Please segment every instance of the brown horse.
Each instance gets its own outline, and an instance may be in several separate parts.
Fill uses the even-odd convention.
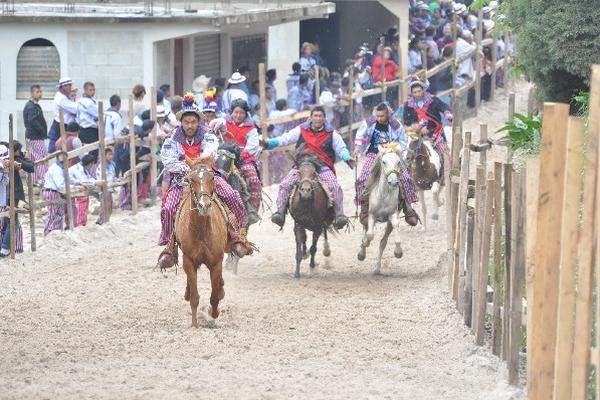
[[[197,287],[197,269],[203,264],[209,268],[212,289],[210,299],[209,313],[213,318],[217,318],[219,314],[218,305],[225,295],[222,268],[224,253],[230,251],[228,241],[227,218],[224,207],[216,197],[213,167],[213,161],[211,157],[205,157],[192,162],[191,167],[192,171],[184,177],[185,186],[183,196],[176,219],[175,238],[183,254],[183,267],[187,277],[187,284],[185,294],[185,299],[190,302],[192,313],[192,327],[198,327],[197,316],[197,309],[199,302],[199,295]]]
[[[442,171],[442,158],[434,148],[430,139],[419,136],[418,139],[411,141],[407,158],[409,162],[410,172],[413,179],[416,184],[422,209],[423,224],[426,229],[427,225],[427,211],[424,193],[427,190],[431,190],[434,198],[434,212],[431,217],[435,222],[439,217],[439,207],[443,205],[443,201],[440,198]]]
[[[319,237],[323,233],[325,241],[323,255],[328,258],[331,253],[328,242],[327,231],[333,222],[334,216],[333,209],[330,205],[330,199],[322,183],[319,181],[317,171],[320,166],[319,160],[315,157],[300,154],[296,159],[300,176],[292,194],[290,202],[290,213],[295,222],[294,229],[296,244],[296,267],[294,277],[300,278],[300,266],[302,259],[307,257],[307,248],[306,243],[307,237],[306,230],[313,231],[312,242],[310,249],[310,267],[315,268],[315,256]]]

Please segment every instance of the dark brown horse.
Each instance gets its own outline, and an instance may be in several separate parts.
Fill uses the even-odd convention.
[[[407,158],[409,165],[411,175],[417,187],[422,210],[423,226],[427,228],[427,211],[424,193],[427,190],[431,190],[434,198],[434,212],[432,216],[433,221],[438,220],[439,216],[439,207],[444,204],[440,197],[440,185],[442,177],[442,157],[436,152],[430,139],[419,136],[418,139],[411,141]]]
[[[323,185],[319,180],[317,172],[321,165],[316,157],[300,153],[296,159],[300,176],[292,193],[290,204],[290,213],[295,222],[294,229],[296,244],[296,267],[294,277],[300,278],[300,266],[302,259],[307,257],[307,235],[306,230],[313,231],[312,242],[310,249],[310,267],[315,268],[315,256],[319,237],[323,233],[325,241],[323,255],[327,257],[331,254],[326,233],[333,221],[334,215],[333,209],[330,205],[330,199]]]
[[[198,327],[197,316],[197,309],[199,302],[199,295],[197,287],[197,270],[203,263],[210,270],[211,290],[209,314],[214,318],[219,316],[218,304],[225,296],[222,268],[224,253],[229,252],[227,218],[224,207],[216,195],[213,169],[214,165],[211,157],[206,157],[193,162],[191,166],[192,171],[184,177],[185,186],[182,200],[176,218],[175,235],[177,243],[183,254],[183,267],[187,277],[185,299],[190,302],[192,313],[192,327]]]

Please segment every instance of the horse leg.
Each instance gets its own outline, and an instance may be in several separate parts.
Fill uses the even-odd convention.
[[[444,201],[440,199],[440,194],[441,190],[440,186],[438,182],[434,182],[432,186],[432,190],[434,201],[434,214],[432,215],[432,219],[437,221],[439,218],[439,207],[443,205]]]
[[[375,275],[379,274],[380,272],[382,257],[384,251],[387,245],[388,240],[389,236],[393,229],[393,227],[390,221],[388,220],[385,231],[379,245],[379,251],[377,260],[373,273]]]
[[[419,195],[419,202],[421,203],[423,227],[425,230],[427,227],[427,208],[425,200],[425,192],[424,190],[420,190],[418,191]]]
[[[375,220],[373,216],[369,213],[368,220],[368,226],[364,228],[364,233],[363,238],[361,242],[360,249],[357,257],[359,261],[363,261],[366,257],[366,249],[370,244],[374,237],[374,230]],[[368,234],[370,230],[371,234]]]
[[[186,287],[184,297],[185,300],[188,301],[190,300],[190,288],[188,283],[186,283]]]
[[[327,230],[326,227],[323,231],[324,241],[323,255],[328,258],[331,254],[330,245],[329,247],[328,239]]]
[[[224,293],[222,273],[222,259],[210,268],[211,288],[210,305],[209,312],[212,318],[216,319],[219,315],[218,305],[220,300],[224,297]]]
[[[313,232],[312,239],[312,244],[310,250],[310,257],[311,255],[310,264],[310,268],[314,268],[316,266],[315,261],[315,255],[317,251],[317,243],[319,238],[321,234],[321,230],[316,230],[318,231]]]
[[[400,238],[401,234],[400,227],[400,218],[399,213],[394,213],[390,218],[391,225],[390,225],[392,229],[395,229],[395,237],[394,244],[395,242],[394,256],[399,259],[403,257],[403,251],[401,245]]]
[[[296,267],[294,277],[299,279],[300,275],[300,265],[303,258],[306,239],[306,233],[303,227],[302,227],[296,223],[294,228],[296,243]]]
[[[197,314],[197,310],[199,302],[199,294],[197,288],[197,267],[193,261],[188,257],[184,255],[183,260],[183,268],[186,274],[187,278],[187,284],[186,293],[189,294],[189,300],[192,313],[192,321],[191,326],[197,328],[198,328]]]

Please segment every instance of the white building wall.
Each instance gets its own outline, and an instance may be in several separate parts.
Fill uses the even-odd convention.
[[[285,79],[288,73],[291,73],[291,67],[294,62],[298,60],[298,45],[300,38],[299,20],[287,23],[270,26],[268,32],[267,69],[276,69],[277,73],[277,77],[275,84],[279,98],[287,98],[287,93]]]

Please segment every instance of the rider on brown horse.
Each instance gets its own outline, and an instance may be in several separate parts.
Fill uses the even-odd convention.
[[[379,152],[379,146],[390,143],[398,143],[402,151],[406,151],[408,139],[401,123],[393,116],[392,111],[387,104],[381,103],[375,109],[372,116],[361,124],[356,134],[354,156],[366,152],[365,161],[360,174],[356,182],[356,200],[361,205],[360,220],[366,221],[369,208],[368,200],[362,196],[365,189],[365,184]],[[399,208],[403,210],[407,224],[414,226],[418,223],[419,217],[410,204],[417,202],[417,198],[415,185],[407,169],[403,168],[401,179],[403,189],[400,193]]]
[[[193,101],[193,95],[187,94],[184,98],[184,107],[177,115],[181,125],[177,128],[172,136],[166,139],[162,147],[161,156],[165,170],[169,172],[171,177],[169,190],[163,201],[161,212],[162,229],[159,241],[159,245],[169,244],[163,253],[171,257],[173,262],[175,258],[176,247],[173,236],[176,214],[183,195],[182,177],[189,172],[194,159],[215,153],[218,147],[218,141],[214,134],[206,131],[200,123],[201,118],[200,111]],[[247,216],[240,196],[221,176],[215,175],[215,192],[235,216],[238,224],[241,228],[239,233],[230,223],[228,230],[229,239],[233,245],[231,250],[240,257],[253,252],[245,237],[247,222]]]
[[[427,136],[432,139],[435,149],[440,155],[440,157],[443,161],[443,154],[449,151],[443,127],[443,118],[452,122],[453,116],[447,104],[426,91],[426,84],[414,76],[409,83],[411,93],[408,100],[404,105],[403,119],[404,125],[423,136]],[[440,170],[440,177],[443,177],[443,172]]]
[[[322,107],[316,106],[311,110],[310,120],[276,138],[270,138],[263,145],[269,149],[281,146],[285,146],[295,143],[297,148],[303,145],[304,151],[314,154],[324,164],[319,170],[319,178],[329,190],[333,198],[335,216],[334,227],[339,230],[348,225],[348,219],[343,212],[343,192],[336,178],[334,164],[336,156],[348,163],[349,167],[354,167],[355,163],[342,138],[332,127],[326,124],[325,111]],[[277,211],[271,216],[271,221],[277,225],[283,227],[290,193],[299,178],[299,171],[296,165],[281,182],[276,203]]]

